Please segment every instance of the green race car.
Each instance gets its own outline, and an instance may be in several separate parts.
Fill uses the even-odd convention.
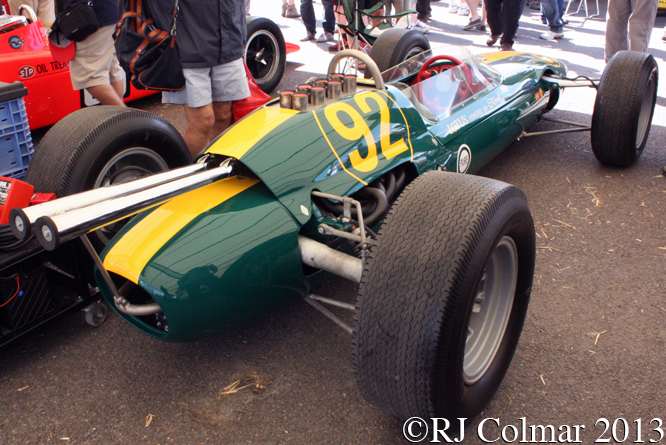
[[[428,50],[392,67],[409,30],[394,30],[378,39],[369,56],[349,49],[334,56],[326,76],[300,88],[310,93],[283,94],[230,127],[191,165],[129,182],[117,178],[162,161],[169,166],[184,148],[178,134],[165,123],[142,112],[103,107],[70,116],[66,130],[55,127],[43,143],[75,147],[60,175],[85,185],[122,184],[78,194],[12,214],[13,230],[20,236],[33,231],[46,249],[52,250],[68,240],[81,237],[96,262],[97,283],[108,303],[131,325],[151,336],[174,341],[191,340],[224,331],[286,302],[302,298],[352,334],[354,363],[359,389],[368,401],[399,417],[473,418],[482,411],[501,383],[517,346],[531,293],[535,259],[534,226],[525,195],[515,186],[472,175],[498,155],[556,104],[562,88],[585,86],[599,89],[591,126],[593,151],[602,163],[626,167],[636,161],[646,142],[656,98],[657,67],[651,55],[621,52],[610,62],[601,80],[569,79],[563,62],[527,53],[503,52],[474,56],[464,48],[450,46]],[[312,294],[323,269],[361,284],[355,306]],[[331,305],[354,311],[353,328],[326,308]],[[137,214],[116,233],[112,230],[123,218]],[[124,153],[134,155],[130,163],[115,162]],[[93,244],[107,244],[98,258]],[[132,137],[123,135],[143,125]]]

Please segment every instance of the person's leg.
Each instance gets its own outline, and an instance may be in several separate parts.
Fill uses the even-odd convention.
[[[479,25],[480,23],[480,17],[477,11],[478,0],[465,0],[471,14],[471,19],[469,20],[474,21],[479,20]]]
[[[314,40],[316,31],[316,18],[313,5],[312,0],[301,0],[300,7],[300,11],[303,22],[306,29],[307,34],[305,38],[300,41]]]
[[[617,52],[621,50],[627,50],[629,46],[628,39],[628,21],[631,14],[632,8],[630,0],[608,0],[608,6],[605,39],[605,58],[606,62]]]
[[[428,21],[431,13],[430,0],[417,0],[416,3],[417,19],[425,23]]]
[[[545,33],[540,36],[544,39],[561,38],[563,34],[563,26],[560,15],[559,6],[556,0],[541,0],[540,5],[546,17],[550,33]]]
[[[652,30],[653,29],[658,7],[658,0],[636,0],[635,5],[628,22],[628,31],[629,49],[633,51],[647,52]]]
[[[227,101],[223,102],[214,102],[212,103],[214,118],[215,118],[213,126],[210,128],[208,136],[208,141],[212,141],[230,126],[233,122],[232,105],[232,101]]]
[[[125,81],[125,74],[119,64],[116,56],[112,38],[115,25],[109,25],[99,29],[85,39],[77,43],[77,49],[74,58],[69,62],[70,74],[74,90],[86,90],[103,105],[125,106],[122,99],[122,86],[116,84]]]
[[[492,46],[503,32],[503,22],[501,16],[502,4],[502,0],[485,0],[485,4],[487,16],[487,21],[490,28],[490,32],[491,36],[487,42],[488,46]]]
[[[103,105],[125,106],[125,105],[121,97],[118,93],[116,89],[110,84],[99,85],[90,87],[86,89],[91,95]]]
[[[510,49],[514,42],[513,40],[519,25],[521,6],[524,2],[524,0],[503,0],[502,7],[503,33],[500,42],[502,49]]]
[[[384,5],[384,9],[383,11],[384,15],[391,15],[392,7],[393,0],[385,0],[383,1]]]
[[[186,116],[186,127],[183,137],[193,158],[203,151],[206,147],[209,141],[209,136],[215,123],[215,116],[212,103],[199,107],[193,108],[187,105],[184,105]]]
[[[326,0],[322,0],[323,10],[324,8],[324,13],[322,23],[323,31],[332,34],[335,32],[335,26],[336,24],[335,19],[334,6],[332,2]]]
[[[560,14],[560,17],[564,25],[564,0],[557,0],[559,10]]]
[[[289,0],[288,3],[286,10],[285,17],[288,18],[298,18],[302,16],[300,15],[296,7],[293,0]]]

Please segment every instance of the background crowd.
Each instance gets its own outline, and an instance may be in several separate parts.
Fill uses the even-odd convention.
[[[231,102],[248,97],[249,91],[242,59],[245,36],[245,17],[250,8],[250,0],[177,0],[178,20],[176,43],[186,82],[184,90],[163,94],[163,102],[182,105],[188,118],[184,137],[193,156],[197,154],[232,123]],[[391,26],[411,28],[426,33],[432,29],[428,24],[432,16],[430,3],[441,0],[322,0],[323,14],[322,31],[317,37],[317,24],[313,0],[299,0],[298,8],[294,0],[281,0],[281,16],[301,20],[306,30],[302,42],[331,43],[330,50],[336,51],[349,44],[344,32],[336,32],[348,24],[344,8],[354,8],[367,12],[362,16],[367,28]],[[93,0],[92,5],[100,23],[99,30],[76,45],[76,54],[69,64],[74,89],[85,89],[103,104],[123,106],[125,74],[119,66],[114,50],[112,34],[119,17],[119,0]],[[621,50],[647,51],[659,0],[608,0],[605,41],[605,61]],[[448,12],[471,17],[463,30],[487,32],[488,25],[489,34],[486,44],[491,47],[498,43],[501,50],[512,50],[516,33],[527,0],[450,0]],[[549,40],[564,38],[564,0],[530,0],[530,7],[537,5],[541,12],[539,19],[548,29],[539,37]],[[74,4],[88,3],[88,0],[57,0],[54,8],[54,0],[8,0],[12,12],[16,13],[22,3],[31,6],[46,27],[55,20],[54,10],[60,11]],[[159,28],[169,30],[174,8],[174,0],[143,0],[154,14]],[[271,18],[270,10],[263,14]],[[276,15],[280,7],[276,4]],[[666,30],[662,38],[666,41]]]

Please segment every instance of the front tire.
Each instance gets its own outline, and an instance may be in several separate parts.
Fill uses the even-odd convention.
[[[404,420],[413,416],[473,419],[481,412],[496,392],[510,364],[521,334],[530,296],[535,264],[535,239],[533,223],[524,194],[516,187],[482,177],[441,172],[430,172],[418,178],[401,194],[382,225],[377,244],[371,249],[359,291],[353,342],[354,363],[359,390],[369,402]]]
[[[601,164],[618,167],[628,167],[635,163],[642,153],[647,141],[656,102],[658,75],[657,64],[652,55],[646,53],[627,51],[620,51],[613,56],[606,66],[599,85],[592,118],[591,143],[594,154]]]

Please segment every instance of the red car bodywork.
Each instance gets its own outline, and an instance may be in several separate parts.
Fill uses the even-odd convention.
[[[55,61],[50,53],[46,36],[48,30],[38,21],[4,33],[0,30],[0,81],[10,83],[21,80],[28,90],[28,95],[24,98],[29,121],[30,128],[34,129],[54,124],[67,115],[81,108],[96,103],[85,91],[75,91],[72,87],[68,64]],[[125,103],[154,93],[154,91],[136,90],[128,80],[124,97]]]

